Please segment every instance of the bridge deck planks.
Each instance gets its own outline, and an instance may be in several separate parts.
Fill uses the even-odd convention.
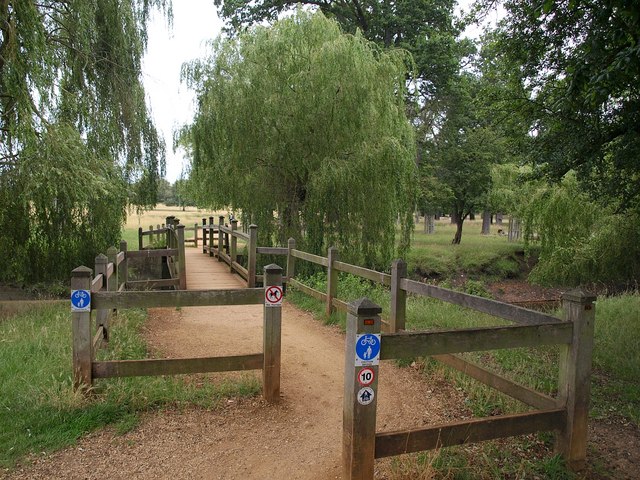
[[[203,254],[201,248],[189,248],[185,248],[187,281],[187,290],[194,290],[219,289],[234,289],[246,287],[246,282],[237,274],[229,272],[229,268],[227,264],[205,254]]]

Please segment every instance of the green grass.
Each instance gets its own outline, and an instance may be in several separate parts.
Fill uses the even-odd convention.
[[[260,391],[260,384],[256,376],[250,375],[216,384],[209,382],[205,376],[177,377],[147,377],[101,380],[96,382],[93,394],[88,399],[74,392],[72,386],[70,316],[68,306],[40,309],[0,321],[0,468],[11,468],[29,453],[55,450],[71,444],[86,433],[107,425],[114,425],[116,432],[122,434],[136,427],[140,413],[161,408],[180,408],[190,404],[214,409],[225,397],[255,395]],[[109,349],[100,353],[101,358],[143,358],[147,356],[146,347],[138,332],[146,317],[146,313],[137,309],[120,312],[113,321]]]
[[[121,235],[122,239],[126,241],[128,250],[138,250],[139,243],[138,236],[138,228],[123,228]]]
[[[523,244],[518,242],[510,243],[505,236],[492,235],[484,236],[480,234],[480,222],[465,222],[461,244],[452,246],[451,241],[455,233],[455,226],[442,222],[437,222],[435,234],[426,235],[418,227],[413,236],[410,250],[406,258],[410,274],[420,277],[426,277],[436,279],[451,279],[462,274],[475,278],[491,277],[496,278],[516,278],[520,273],[523,254]]]

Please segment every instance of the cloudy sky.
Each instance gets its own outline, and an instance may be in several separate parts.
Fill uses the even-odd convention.
[[[221,31],[222,23],[218,18],[212,0],[181,0],[173,2],[173,26],[170,30],[165,20],[159,15],[155,15],[149,23],[149,33],[148,49],[143,61],[143,78],[151,111],[157,127],[163,136],[167,146],[167,169],[166,178],[171,182],[176,180],[187,165],[187,161],[181,151],[174,153],[172,147],[174,130],[191,121],[195,111],[193,94],[180,81],[180,70],[183,63],[204,56],[207,42],[217,37]],[[478,29],[470,29],[464,34],[474,37],[478,35]],[[469,5],[472,0],[461,0],[460,4]]]

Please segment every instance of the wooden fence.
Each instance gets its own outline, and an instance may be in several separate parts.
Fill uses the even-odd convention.
[[[345,384],[344,427],[344,456],[345,478],[372,478],[374,459],[406,453],[542,431],[557,431],[556,449],[565,456],[571,468],[580,469],[586,458],[587,421],[595,313],[594,296],[578,291],[566,293],[563,297],[566,319],[562,321],[552,315],[407,279],[407,267],[404,261],[395,259],[388,274],[339,261],[337,248],[329,248],[327,258],[295,249],[295,241],[290,240],[287,248],[257,248],[257,252],[287,256],[287,282],[308,295],[325,302],[327,315],[337,309],[348,312],[345,377],[355,379]],[[532,412],[486,418],[397,432],[375,432],[376,401],[364,405],[358,401],[358,392],[365,388],[359,378],[363,368],[371,368],[376,379],[370,386],[374,399],[377,392],[377,365],[354,365],[355,339],[364,334],[380,335],[381,345],[379,359],[411,358],[418,356],[429,356],[533,408]],[[454,354],[465,352],[535,346],[560,345],[560,374],[557,398],[534,391]],[[405,332],[407,295],[427,296],[510,321],[514,325],[431,332]],[[390,287],[390,313],[386,322],[380,318],[381,308],[367,303],[350,304],[337,298],[338,272],[345,272]],[[296,260],[308,261],[327,268],[327,287],[325,292],[312,289],[294,278]]]
[[[165,258],[170,278],[166,279],[131,281],[127,283],[127,289],[142,288],[176,287],[181,290],[186,290],[187,286],[185,250],[185,233],[186,227],[180,224],[180,220],[172,216],[168,216],[165,224],[155,229],[151,225],[149,230],[145,231],[140,227],[138,233],[139,250],[126,252],[127,258],[148,258],[161,257]],[[145,246],[145,238],[150,239]],[[197,241],[197,228],[196,230],[196,243]]]
[[[267,401],[274,402],[279,401],[280,383],[281,305],[266,305],[265,300],[265,290],[260,288],[228,290],[172,291],[124,291],[123,287],[111,288],[107,286],[117,285],[116,267],[126,261],[126,255],[117,254],[115,262],[102,262],[106,267],[94,277],[91,269],[81,266],[73,270],[71,279],[72,299],[73,353],[74,387],[88,391],[93,384],[94,379],[101,378],[214,372],[263,369],[263,395]],[[175,307],[224,305],[249,305],[253,304],[265,304],[263,322],[263,353],[223,357],[95,361],[95,353],[108,338],[109,329],[108,322],[109,313],[116,309],[129,308]],[[265,268],[266,286],[282,287],[282,269],[276,265],[270,265]],[[95,311],[96,327],[92,327],[91,316]],[[74,298],[83,298],[82,302],[74,304]]]

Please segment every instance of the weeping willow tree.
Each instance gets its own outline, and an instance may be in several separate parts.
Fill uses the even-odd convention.
[[[80,263],[91,264],[94,256],[118,240],[128,204],[147,205],[155,203],[156,184],[164,171],[164,147],[150,119],[141,80],[141,60],[146,44],[146,22],[153,7],[170,15],[169,0],[65,0],[56,1],[0,0],[0,280],[46,280],[68,277],[70,269]]]
[[[415,181],[415,155],[413,131],[405,115],[405,87],[407,54],[401,51],[384,51],[361,36],[343,34],[337,24],[321,15],[298,11],[295,16],[281,20],[270,27],[256,27],[234,39],[216,41],[212,57],[186,66],[185,76],[189,85],[198,92],[198,109],[193,123],[183,130],[182,141],[191,153],[191,182],[199,204],[217,208],[228,206],[238,210],[259,226],[263,241],[286,242],[287,237],[294,237],[303,248],[316,253],[324,253],[329,245],[338,247],[343,258],[373,266],[386,263],[394,253],[396,242],[396,220],[400,220],[400,249],[408,245],[412,221]]]
[[[534,232],[539,238],[540,260],[529,277],[534,282],[545,284],[575,285],[597,283],[619,286],[636,287],[640,277],[640,215],[636,212],[621,214],[614,211],[614,206],[598,204],[581,189],[575,172],[569,171],[559,184],[539,186],[521,208],[525,229],[525,240],[530,248]]]

